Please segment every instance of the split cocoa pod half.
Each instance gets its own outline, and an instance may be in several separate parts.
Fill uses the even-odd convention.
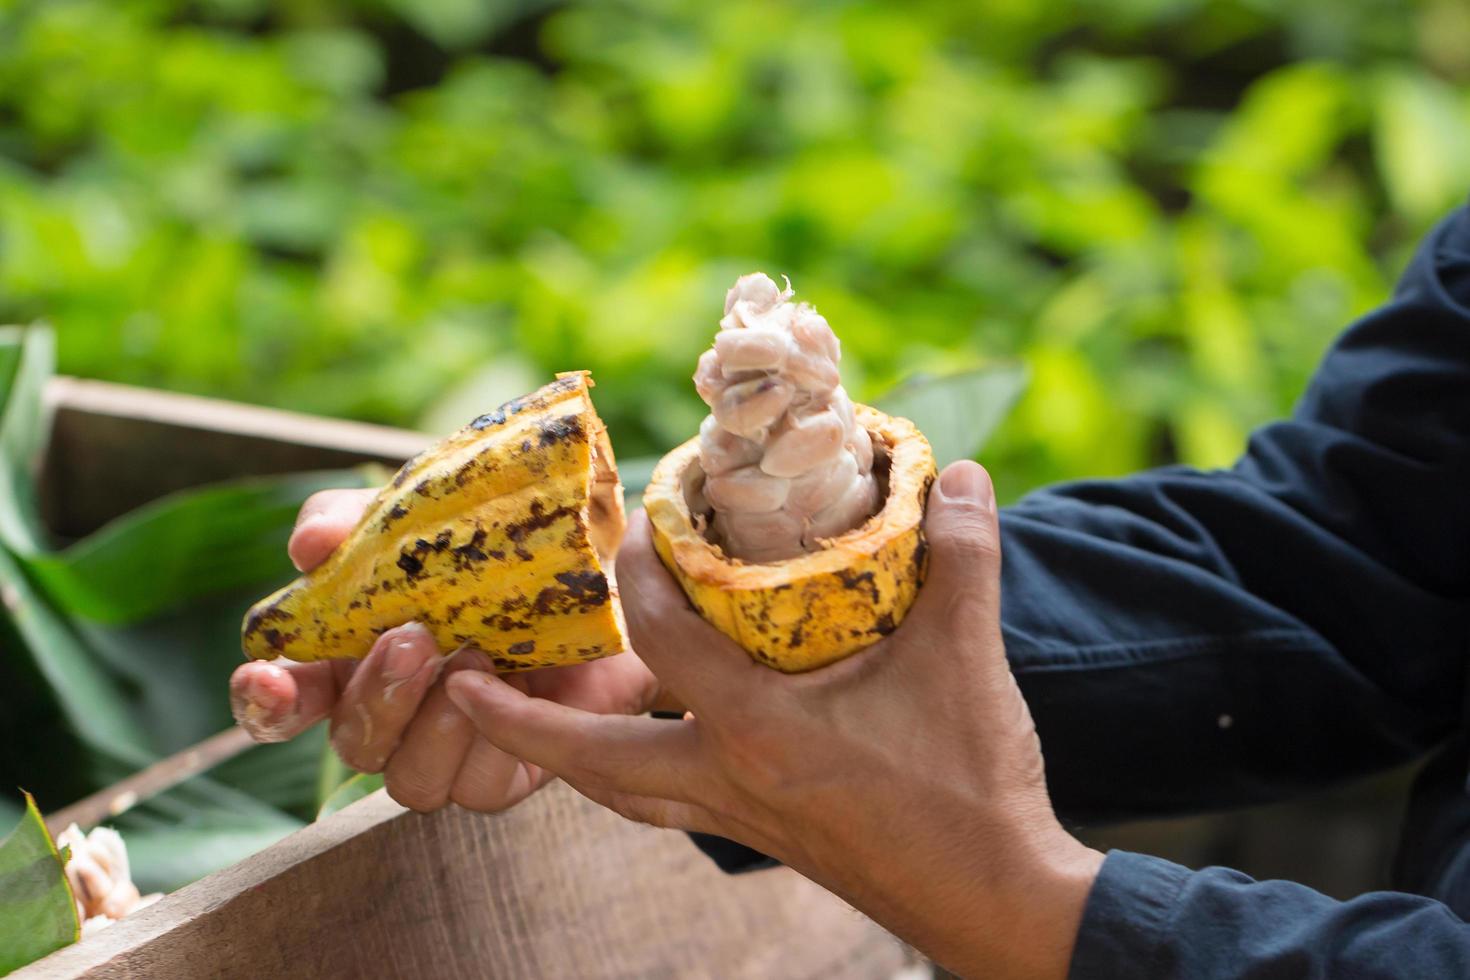
[[[762,663],[787,673],[814,669],[861,650],[893,631],[911,607],[928,566],[921,520],[937,468],[929,443],[910,421],[855,404],[854,417],[873,445],[873,470],[879,489],[880,509],[856,528],[821,542],[815,551],[772,562],[750,563],[731,558],[708,535],[713,516],[704,497],[698,438],[687,441],[660,460],[642,499],[653,527],[655,548],[699,614]]]
[[[588,661],[625,650],[624,630],[611,567],[626,526],[622,491],[610,442],[589,396],[589,374],[561,373],[553,383],[481,417],[405,464],[378,494],[355,529],[322,565],[254,605],[245,616],[242,633],[245,654],[253,659],[287,658],[300,661],[365,657],[379,633],[413,619],[428,628],[446,653],[467,645],[483,650],[505,672]]]

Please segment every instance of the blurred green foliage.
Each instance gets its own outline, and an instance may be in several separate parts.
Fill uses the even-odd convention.
[[[1349,318],[1383,297],[1416,237],[1470,189],[1470,8],[1461,0],[1226,0],[1037,0],[783,3],[553,3],[522,0],[0,0],[0,319],[47,318],[58,327],[62,371],[396,423],[446,428],[564,368],[589,367],[622,453],[653,452],[691,435],[702,412],[687,378],[714,329],[724,288],[743,270],[787,273],[838,329],[853,393],[868,398],[914,370],[951,370],[997,358],[1024,360],[1033,383],[987,456],[1006,495],[1054,478],[1121,473],[1156,462],[1227,463],[1251,426],[1287,410],[1320,353]]]

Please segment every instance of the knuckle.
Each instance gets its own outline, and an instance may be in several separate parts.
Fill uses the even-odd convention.
[[[988,564],[998,560],[1000,552],[998,530],[993,520],[982,509],[966,507],[951,516],[942,534],[933,536],[930,545],[954,562],[961,564]]]
[[[386,756],[367,744],[354,724],[350,723],[333,724],[330,736],[330,742],[335,752],[344,763],[356,771],[366,773],[377,773],[382,771],[386,763]]]
[[[450,790],[449,801],[462,808],[477,812],[494,814],[499,813],[508,808],[511,802],[501,794],[494,794],[477,785],[457,783]]]
[[[423,813],[433,812],[445,804],[447,797],[447,787],[436,785],[420,771],[396,768],[391,762],[386,772],[385,787],[389,796],[408,809]]]

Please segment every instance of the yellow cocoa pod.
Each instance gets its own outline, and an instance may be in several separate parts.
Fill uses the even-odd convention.
[[[445,653],[469,644],[487,653],[502,670],[511,671],[588,661],[624,650],[621,612],[610,570],[625,528],[623,497],[607,433],[590,400],[588,373],[559,374],[556,381],[475,421],[407,463],[379,493],[356,528],[323,564],[250,608],[242,628],[244,652],[253,659],[284,657],[300,661],[365,657],[377,635],[411,619],[429,628]]]
[[[744,648],[757,661],[788,673],[818,668],[864,648],[893,631],[911,607],[928,565],[921,520],[937,467],[929,443],[911,422],[858,404],[855,408],[858,424],[869,433],[875,449],[874,465],[883,499],[881,510],[859,527],[825,542],[821,550],[776,562],[753,564],[730,558],[705,535],[711,517],[703,500],[698,438],[690,440],[666,455],[655,469],[643,499],[652,524],[657,551],[701,616]]]

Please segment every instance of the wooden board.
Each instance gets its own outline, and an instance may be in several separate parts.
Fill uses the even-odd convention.
[[[909,962],[897,941],[839,900],[785,868],[732,877],[721,874],[681,833],[636,826],[556,783],[503,815],[478,815],[454,808],[427,816],[406,812],[379,792],[242,863],[189,886],[88,939],[11,975],[12,980],[51,978],[445,978],[891,978]]]
[[[47,384],[46,399],[52,418],[50,445],[40,473],[43,515],[49,527],[64,537],[77,537],[138,506],[175,490],[236,477],[339,468],[370,462],[395,467],[433,441],[428,434],[96,381],[59,377]]]

